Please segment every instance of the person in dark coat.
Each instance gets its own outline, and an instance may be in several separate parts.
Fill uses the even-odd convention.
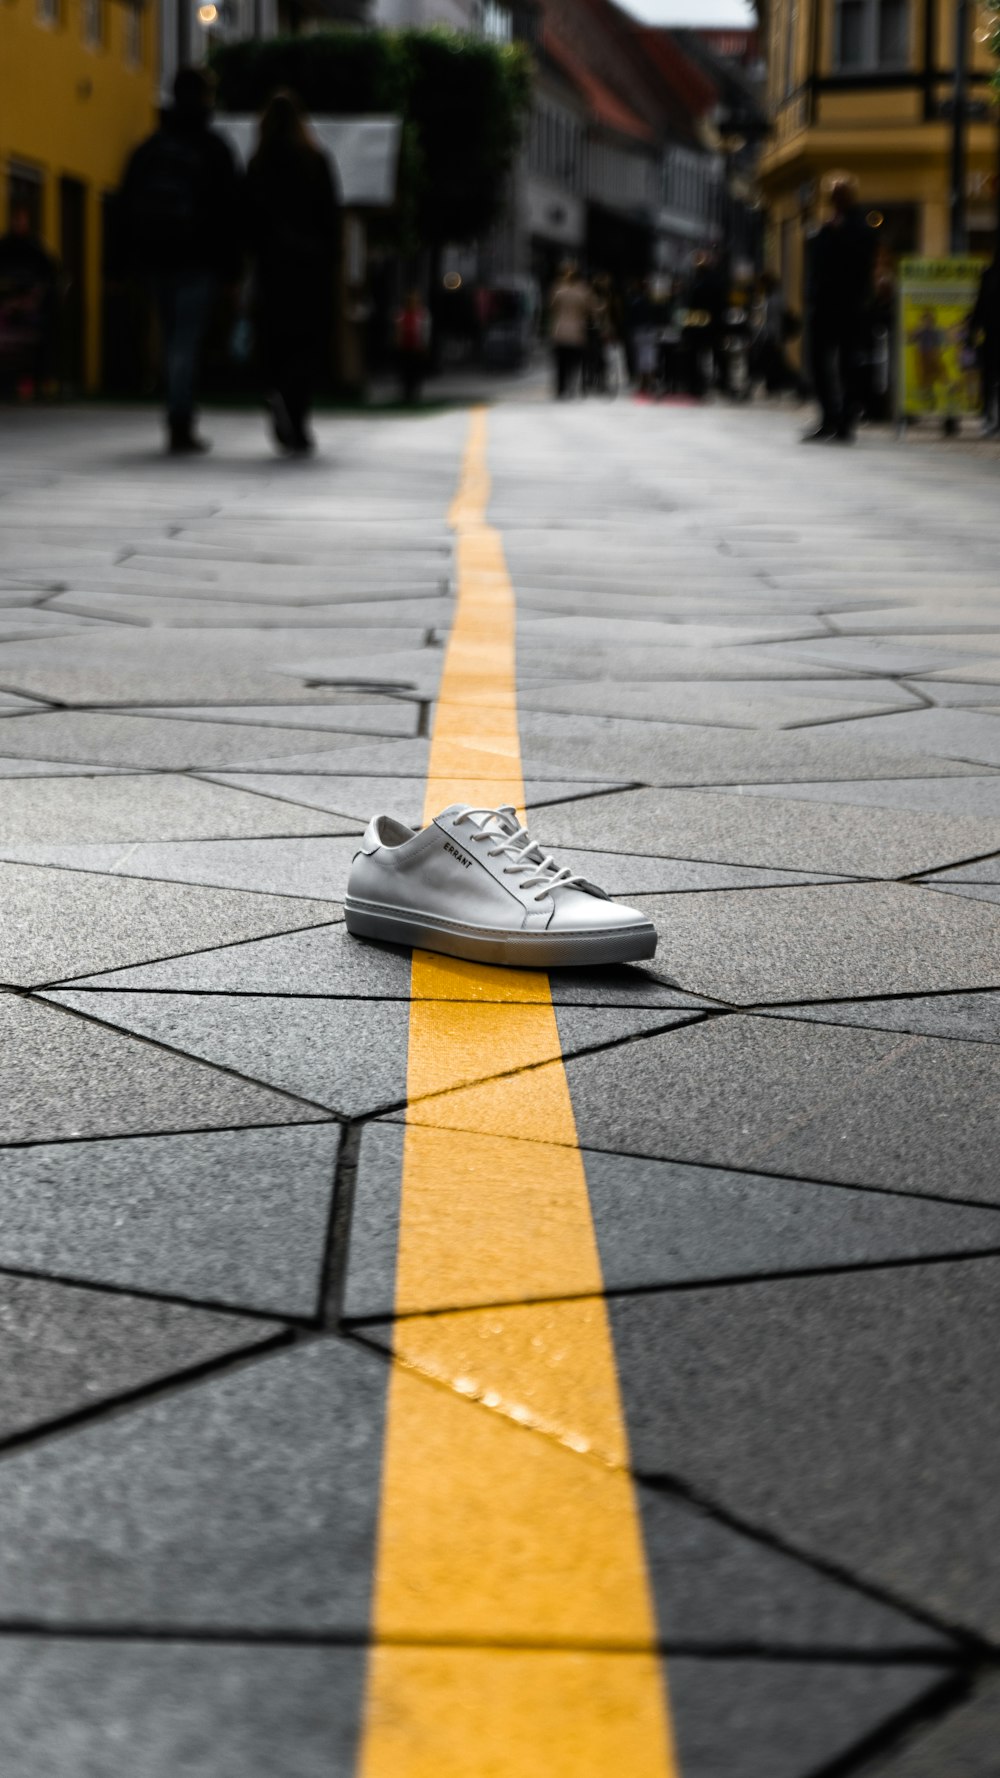
[[[315,446],[308,424],[316,385],[329,344],[332,323],[339,220],[338,194],[329,161],[305,125],[297,99],[285,90],[274,94],[261,117],[259,145],[249,164],[247,178],[247,211],[249,238],[255,265],[255,306],[259,349],[273,430],[279,446],[294,453],[306,453]]]
[[[50,377],[56,329],[59,266],[34,232],[28,207],[14,204],[8,232],[0,238],[0,389],[20,389],[40,397]]]
[[[234,286],[240,275],[239,178],[234,158],[226,141],[210,127],[214,93],[212,77],[199,68],[181,68],[174,79],[174,107],[165,114],[160,128],[135,151],[128,165],[117,207],[117,236],[122,268],[136,271],[149,281],[159,315],[170,452],[195,453],[209,448],[195,429],[196,382],[201,351],[221,285]]]
[[[830,216],[811,238],[808,249],[806,303],[812,379],[821,414],[819,426],[805,435],[803,442],[851,442],[860,405],[860,376],[872,295],[877,236],[858,211],[855,183],[848,175],[834,175],[829,186]]]
[[[990,437],[1000,431],[1000,248],[982,272],[975,304],[966,322],[966,338],[971,347],[981,340],[979,351],[982,376],[982,398],[984,433]]]

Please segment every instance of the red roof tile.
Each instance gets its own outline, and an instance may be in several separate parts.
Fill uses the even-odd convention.
[[[633,111],[589,68],[581,57],[547,23],[544,30],[544,47],[584,97],[595,119],[601,123],[621,133],[649,142],[656,141],[655,132]]]

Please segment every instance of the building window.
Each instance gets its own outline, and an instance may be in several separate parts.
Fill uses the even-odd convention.
[[[143,47],[143,19],[142,0],[125,0],[123,28],[123,52],[126,63],[132,67],[141,67]]]
[[[910,62],[910,23],[909,0],[837,0],[835,18],[834,67],[841,72],[860,71],[868,72],[906,68]]]
[[[82,34],[84,43],[91,48],[100,48],[104,39],[104,9],[103,0],[82,0]]]

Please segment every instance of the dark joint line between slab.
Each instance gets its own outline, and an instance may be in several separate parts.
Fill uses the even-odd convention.
[[[128,969],[175,961],[206,954],[232,950],[272,938],[291,937],[298,934],[343,925],[342,913],[335,918],[312,923],[211,945],[201,945],[194,950],[141,959],[136,964],[116,966],[115,970],[96,972],[104,974],[120,973]],[[82,981],[95,972],[89,969],[76,977],[66,977],[30,984],[22,992],[36,994],[71,986]],[[230,890],[223,893],[241,894],[247,892],[239,890]],[[342,907],[341,903],[331,903],[331,906]],[[127,990],[134,993],[140,990]],[[37,866],[32,868],[49,868]]]
[[[238,1351],[182,1368],[168,1376],[114,1394],[102,1400],[32,1424],[0,1440],[0,1462],[26,1448],[64,1437],[95,1421],[116,1418],[149,1401],[165,1398],[221,1374],[246,1367],[305,1338],[296,1328],[284,1325],[282,1316],[270,1317],[275,1330],[271,1338],[250,1344]]]
[[[214,882],[185,881],[180,885],[175,878],[157,876],[153,874],[141,875],[96,869],[93,865],[81,865],[58,862],[40,863],[36,861],[11,860],[1,861],[16,864],[19,868],[63,871],[69,874],[109,877],[119,881],[148,882],[160,882],[176,887],[209,889],[222,893],[239,894],[249,897],[264,897],[294,901],[317,901],[320,897],[291,895],[279,891],[242,887],[234,888]],[[359,829],[357,834],[339,835],[309,835],[277,836],[288,838],[349,838],[361,837],[363,830]],[[198,844],[198,840],[186,842],[161,842],[167,844],[173,843]],[[123,846],[148,843],[123,841]],[[252,836],[256,841],[273,836]],[[330,906],[339,907],[343,904],[331,902]]]
[[[394,1648],[424,1650],[519,1652],[536,1654],[593,1653],[628,1658],[653,1654],[710,1662],[736,1659],[765,1660],[779,1664],[811,1664],[874,1668],[906,1666],[939,1672],[951,1681],[969,1678],[969,1667],[948,1660],[945,1653],[937,1655],[903,1645],[897,1649],[864,1651],[841,1649],[774,1647],[765,1643],[690,1643],[659,1638],[644,1642],[613,1642],[584,1638],[564,1638],[542,1641],[530,1638],[484,1639],[475,1637],[366,1635],[348,1630],[299,1630],[294,1627],[194,1626],[160,1626],[128,1622],[120,1624],[54,1623],[12,1619],[0,1623],[0,1639],[29,1637],[37,1640],[130,1641],[149,1643],[326,1648]]]
[[[343,1127],[334,1169],[333,1185],[317,1299],[317,1316],[327,1331],[339,1332],[343,1299],[345,1290],[361,1138],[367,1118],[346,1122]]]
[[[834,1191],[864,1192],[944,1205],[994,1211],[1000,1210],[997,1203],[979,1199],[913,1191],[902,1187],[866,1182],[837,1180],[811,1175],[790,1176],[770,1169],[765,1165],[742,1166],[710,1160],[696,1160],[688,1155],[668,1155],[658,1152],[617,1148],[603,1150],[592,1141],[587,1144],[561,1144],[546,1137],[540,1138],[524,1135],[505,1139],[534,1144],[541,1147],[566,1146],[580,1147],[580,1152],[626,1159],[646,1160],[697,1168],[713,1172],[721,1171],[752,1179],[767,1178],[784,1184],[818,1186]],[[394,1114],[380,1113],[369,1114],[372,1121],[387,1120],[397,1127]],[[472,1133],[465,1125],[445,1126],[457,1135]],[[638,1033],[635,1038],[623,1041],[634,1041],[646,1034]],[[405,1102],[396,1109],[406,1110]],[[563,1059],[573,1062],[573,1056]]]
[[[145,1141],[184,1135],[204,1135],[255,1132],[265,1130],[314,1130],[322,1127],[322,1120],[290,1120],[265,1123],[243,1124],[182,1125],[144,1130],[111,1130],[75,1134],[64,1136],[55,1135],[0,1141],[0,1154],[9,1149],[19,1150],[59,1145],[66,1146],[84,1143]],[[338,1125],[343,1121],[336,1113],[326,1113],[326,1122]]]
[[[147,1034],[136,1032],[77,1007],[31,995],[27,997],[40,1007],[77,1018],[86,1023],[98,1025],[101,1029],[113,1031],[138,1043],[144,1044],[157,1051],[180,1057],[241,1083],[271,1092],[288,1100],[292,1104],[307,1107],[323,1114],[324,1119],[340,1122],[343,1118],[329,1107],[286,1088],[273,1086],[257,1077],[245,1074],[234,1068],[218,1062],[212,1061]]]
[[[280,1324],[306,1332],[318,1332],[321,1328],[320,1312],[310,1315],[288,1311],[279,1307],[267,1309],[249,1306],[228,1299],[186,1293],[69,1274],[47,1268],[23,1266],[0,1260],[0,1276],[50,1283],[72,1290],[84,1291],[98,1296],[105,1295],[148,1301],[203,1310],[244,1320],[258,1320],[271,1327]],[[279,1127],[300,1127],[315,1129],[316,1125]]]
[[[591,1045],[574,1049],[568,1054],[564,1052],[491,1075],[457,1083],[436,1091],[405,1100],[399,1108],[421,1105],[488,1083],[520,1077],[560,1062],[566,1063],[671,1033],[708,1020],[730,1015],[727,1009],[652,1009],[643,1010],[681,1013],[682,1016],[647,1030],[629,1033]],[[384,1116],[385,1112],[376,1110],[366,1114],[370,1117]],[[528,1001],[516,1004],[533,1004]],[[443,1001],[436,1004],[451,1004]],[[497,1003],[481,1002],[486,1005]]]
[[[650,1492],[672,1496],[705,1513],[708,1518],[756,1544],[792,1560],[815,1573],[820,1574],[950,1640],[954,1648],[954,1658],[977,1661],[1000,1658],[1000,1650],[995,1649],[983,1638],[963,1626],[954,1625],[912,1601],[855,1573],[848,1567],[775,1533],[767,1527],[742,1516],[674,1473],[653,1474],[633,1469],[631,1474]],[[924,1657],[934,1659],[924,1647]],[[949,1652],[941,1650],[941,1659]]]
[[[530,1308],[549,1304],[601,1301],[607,1303],[625,1298],[710,1291],[815,1278],[968,1262],[1000,1257],[1000,1244],[979,1249],[952,1251],[769,1270],[606,1287],[600,1291],[564,1291],[547,1295],[492,1299],[474,1303],[442,1304],[425,1308],[345,1317],[345,1329],[361,1331],[368,1326],[404,1323],[411,1320],[472,1315],[504,1309]]]

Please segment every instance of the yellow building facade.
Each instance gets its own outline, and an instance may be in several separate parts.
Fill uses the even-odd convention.
[[[955,62],[956,0],[771,0],[766,24],[769,111],[773,130],[760,164],[759,179],[768,212],[768,260],[781,277],[788,302],[801,304],[805,237],[818,218],[820,181],[824,173],[843,168],[858,177],[862,205],[878,227],[888,252],[936,256],[949,252],[951,111]],[[997,207],[998,123],[989,85],[996,65],[977,33],[986,22],[969,7],[966,197],[970,250],[991,250]]]
[[[0,230],[8,228],[13,211],[27,208],[38,236],[60,262],[62,294],[58,369],[66,387],[93,390],[100,384],[102,351],[102,257],[107,199],[119,184],[128,154],[155,124],[158,57],[156,0],[0,0]]]

